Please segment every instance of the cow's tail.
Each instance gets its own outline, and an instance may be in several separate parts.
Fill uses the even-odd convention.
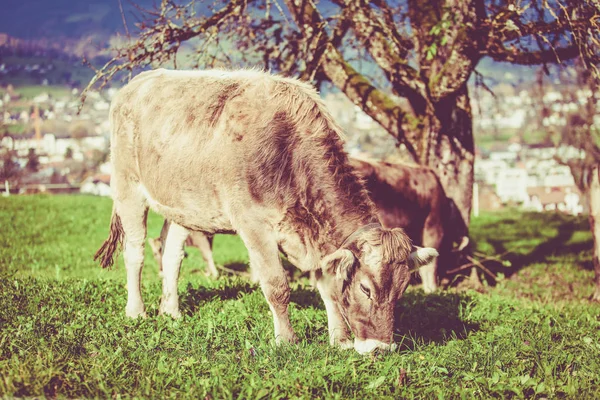
[[[109,236],[95,254],[94,261],[100,259],[100,265],[104,268],[110,268],[114,263],[115,251],[119,251],[122,246],[124,233],[120,218],[116,211],[117,210],[113,207],[111,219]]]

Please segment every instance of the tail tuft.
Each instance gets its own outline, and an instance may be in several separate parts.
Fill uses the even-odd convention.
[[[113,208],[111,220],[109,236],[100,248],[95,254],[94,261],[98,260],[100,257],[100,265],[104,268],[113,267],[115,251],[119,251],[121,249],[124,235],[124,233],[120,217]]]

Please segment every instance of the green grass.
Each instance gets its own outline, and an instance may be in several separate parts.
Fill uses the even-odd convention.
[[[501,278],[506,277],[495,289],[499,292],[549,303],[568,301],[586,302],[594,290],[590,283],[593,278],[592,249],[592,237],[587,218],[577,218],[558,213],[541,214],[520,212],[516,210],[510,210],[502,213],[488,214],[474,220],[471,227],[471,232],[475,243],[476,251],[489,255],[502,254],[503,265],[497,262],[488,263],[487,267]]]
[[[25,124],[19,123],[20,124],[2,125],[1,124],[0,129],[2,133],[6,132],[11,135],[20,135],[25,134],[32,130],[32,129]]]
[[[147,248],[143,292],[149,317],[132,321],[124,317],[126,294],[122,256],[113,270],[102,270],[92,262],[92,256],[107,234],[111,205],[110,200],[83,196],[0,197],[0,396],[191,398],[485,398],[596,398],[600,390],[600,307],[583,301],[591,288],[589,264],[590,237],[584,220],[550,214],[490,213],[473,221],[472,231],[478,251],[491,253],[515,250],[505,256],[512,266],[488,265],[506,276],[485,293],[451,290],[428,296],[415,286],[409,289],[397,307],[398,352],[367,357],[327,346],[327,319],[319,296],[299,282],[293,283],[290,318],[302,342],[298,345],[274,347],[271,313],[258,287],[241,278],[229,275],[212,282],[201,274],[204,265],[196,249],[188,249],[189,257],[184,260],[179,288],[183,318],[177,321],[156,315],[161,290],[156,265]],[[248,256],[238,237],[218,236],[215,240],[215,262],[236,269],[244,268]],[[149,220],[149,236],[158,236],[162,220],[151,213]],[[565,296],[558,286],[569,282],[576,292]]]
[[[495,145],[506,145],[512,137],[521,137],[522,143],[527,145],[541,143],[545,141],[548,136],[548,132],[541,130],[533,130],[528,127],[524,133],[522,128],[516,129],[511,129],[507,128],[495,134],[488,131],[480,131],[476,133],[476,142],[479,147],[483,149],[489,150]]]
[[[26,85],[22,86],[17,86],[14,91],[18,93],[25,99],[31,100],[37,96],[43,93],[47,93],[51,96],[56,99],[63,99],[71,97],[71,90],[68,86],[52,85],[48,86],[38,85]]]

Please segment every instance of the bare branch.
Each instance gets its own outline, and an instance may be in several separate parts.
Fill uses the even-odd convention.
[[[129,38],[131,37],[126,21],[123,9],[121,0],[118,0],[118,1],[120,12],[122,19],[123,24],[127,37]]]
[[[405,57],[408,53],[408,49],[403,49],[399,54],[391,47],[379,18],[365,0],[344,0],[339,2],[350,11],[351,21],[356,35],[374,60],[384,71],[396,94],[407,97],[414,104],[415,108],[422,110],[424,107],[426,86],[421,80],[416,70],[408,65],[408,61]]]
[[[409,136],[416,135],[413,129],[408,129],[415,118],[411,114],[409,110],[404,110],[347,63],[339,52],[331,43],[328,36],[323,27],[322,19],[314,4],[297,0],[288,0],[287,4],[295,21],[305,36],[317,37],[318,41],[314,46],[319,49],[321,67],[326,75],[333,84],[345,93],[347,97],[361,108],[399,141],[405,144],[412,155],[416,158],[417,154],[413,145],[414,141],[406,135],[408,130]]]
[[[82,92],[80,99],[81,103],[79,109],[83,106],[87,92],[98,84],[100,88],[104,87],[120,73],[124,71],[131,71],[135,68],[143,68],[156,63],[163,63],[170,60],[178,51],[181,43],[196,37],[200,37],[211,30],[217,28],[231,18],[242,14],[246,6],[251,0],[232,0],[225,7],[206,18],[195,18],[184,11],[186,7],[176,6],[167,1],[163,1],[159,10],[152,11],[140,9],[144,13],[155,18],[148,26],[143,21],[140,25],[140,33],[138,38],[132,43],[121,49],[116,49],[117,54],[101,68],[95,71],[95,75]],[[174,24],[173,19],[181,19],[180,25]]]
[[[537,65],[550,62],[551,63],[560,63],[575,58],[579,56],[579,48],[574,45],[561,48],[553,48],[546,50],[525,52],[517,49],[514,47],[510,49],[504,48],[496,48],[488,50],[487,54],[497,61],[509,62],[511,63],[525,65]]]
[[[394,21],[394,15],[395,11],[391,9],[385,0],[373,0],[371,3],[377,7],[382,11],[383,18],[377,18],[387,36],[395,46],[395,52],[402,58],[407,58],[408,52],[414,48],[414,45],[411,39],[400,34]]]

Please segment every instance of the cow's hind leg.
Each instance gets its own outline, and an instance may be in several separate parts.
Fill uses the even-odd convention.
[[[141,316],[146,317],[143,300],[141,294],[141,277],[144,261],[144,253],[146,234],[146,219],[148,209],[143,198],[139,196],[134,196],[124,199],[115,199],[115,205],[116,211],[120,218],[124,234],[124,258],[127,275],[127,287],[128,295],[126,309],[126,316],[134,318]]]
[[[193,246],[197,247],[200,251],[202,256],[207,264],[207,275],[213,278],[218,278],[219,274],[214,262],[212,249],[213,237],[212,235],[207,235],[201,232],[192,232],[190,236]]]
[[[268,232],[255,230],[244,230],[240,229],[239,233],[247,248],[249,253],[250,267],[253,272],[253,276],[257,277],[259,282],[273,315],[276,343],[294,343],[298,341],[290,322],[288,312],[288,307],[290,299],[290,289],[285,271],[283,268],[275,236],[272,232]]]
[[[179,274],[182,261],[185,255],[184,249],[185,243],[189,233],[185,228],[175,223],[171,223],[167,233],[162,256],[163,294],[159,310],[159,314],[166,314],[176,318],[180,317],[178,295],[177,287]]]

